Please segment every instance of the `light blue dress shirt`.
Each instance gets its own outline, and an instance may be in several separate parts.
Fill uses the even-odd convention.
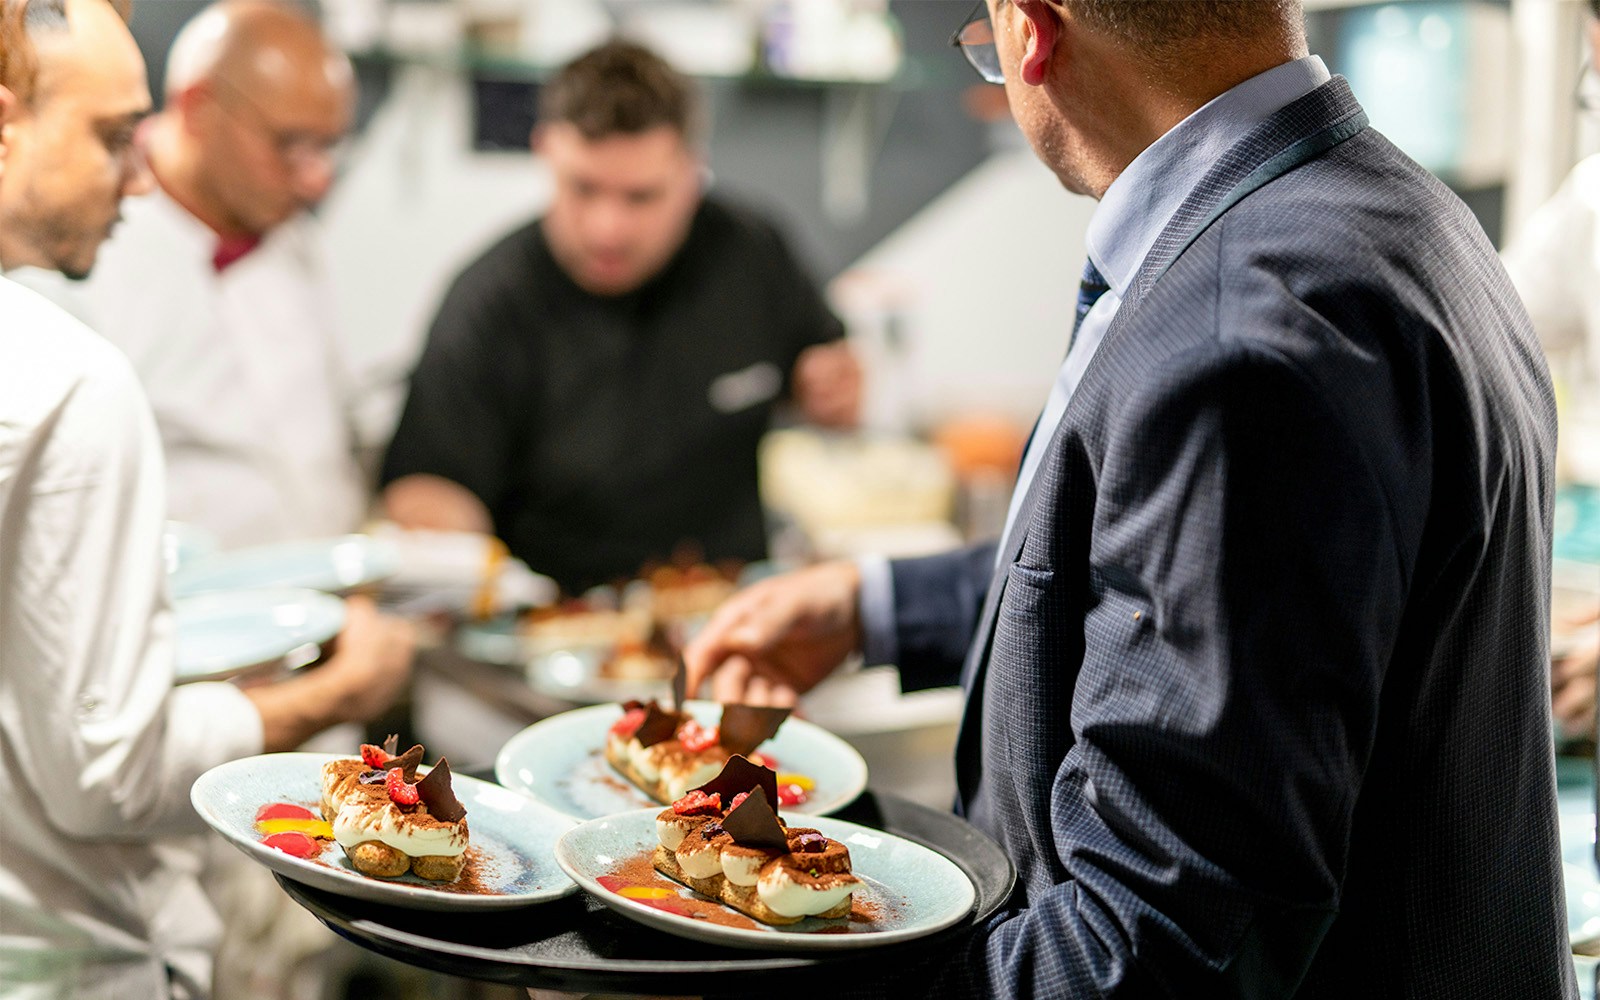
[[[1144,259],[1178,208],[1229,147],[1274,113],[1331,80],[1322,58],[1313,55],[1287,62],[1244,81],[1202,106],[1140,153],[1106,190],[1090,221],[1086,236],[1088,256],[1110,286],[1086,315],[1059,370],[1021,464],[1001,541],[1009,538],[1019,508],[1073,394],[1098,349]],[[887,559],[865,556],[857,561],[862,576],[859,603],[866,664],[893,663],[899,659],[894,626],[892,578]],[[1076,274],[1080,264],[1072,262],[1070,272]]]

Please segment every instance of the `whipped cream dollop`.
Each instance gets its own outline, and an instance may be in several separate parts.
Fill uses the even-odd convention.
[[[774,912],[787,917],[802,917],[821,913],[836,906],[861,883],[852,875],[842,873],[822,876],[813,880],[797,878],[780,863],[771,863],[757,881],[757,896]]]
[[[469,836],[465,821],[447,824],[429,820],[419,821],[387,803],[348,801],[340,807],[332,825],[336,841],[347,850],[365,841],[377,841],[413,857],[428,856],[454,856],[462,854],[468,846]]]

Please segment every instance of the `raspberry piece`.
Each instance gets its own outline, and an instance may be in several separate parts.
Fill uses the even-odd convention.
[[[729,812],[731,812],[739,807],[740,804],[748,798],[750,792],[741,792],[734,797],[729,807]]]
[[[696,790],[688,793],[672,804],[672,808],[675,814],[685,816],[714,814],[721,811],[720,793],[712,793],[708,795],[702,791]]]
[[[692,753],[701,752],[715,745],[719,738],[719,732],[717,727],[704,727],[692,719],[685,722],[678,731],[677,738],[685,750]]]
[[[385,787],[391,801],[401,806],[414,805],[419,801],[419,794],[414,786],[405,782],[402,769],[397,767],[388,771],[385,781]]]
[[[369,744],[362,744],[360,748],[362,761],[370,768],[382,768],[389,759],[389,755],[380,747]]]
[[[776,771],[778,766],[776,758],[766,754],[753,752],[745,756],[753,763]]]
[[[783,806],[793,806],[805,803],[809,797],[805,788],[797,783],[781,784],[778,788],[779,804]]]
[[[610,732],[619,738],[625,740],[631,738],[637,731],[645,719],[647,711],[644,707],[628,710],[611,728]]]

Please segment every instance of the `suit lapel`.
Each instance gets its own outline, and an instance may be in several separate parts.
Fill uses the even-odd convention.
[[[1053,433],[1001,550],[960,678],[967,697],[956,750],[959,806],[970,804],[977,789],[982,763],[980,739],[986,673],[1000,606],[1010,569],[1024,549],[1045,483],[1052,484],[1049,502],[1054,504],[1060,492],[1053,469],[1064,436],[1082,408],[1101,395],[1093,389],[1102,370],[1113,362],[1123,331],[1133,319],[1144,298],[1195,239],[1229,207],[1228,201],[1258,178],[1263,167],[1336,124],[1353,122],[1363,111],[1343,77],[1338,77],[1279,110],[1230,147],[1178,208],[1146,256]]]

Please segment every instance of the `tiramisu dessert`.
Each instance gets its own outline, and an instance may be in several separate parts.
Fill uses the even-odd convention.
[[[853,891],[862,884],[852,873],[848,848],[813,829],[785,827],[772,806],[776,793],[776,774],[735,755],[715,779],[686,793],[657,817],[658,845],[652,858],[655,869],[702,894],[770,925],[794,924],[807,917],[838,918],[850,915]]]
[[[665,804],[677,801],[691,789],[713,779],[733,755],[747,756],[775,734],[789,713],[789,709],[738,705],[725,705],[719,726],[705,727],[685,712],[665,709],[654,699],[645,705],[633,700],[624,704],[624,716],[609,729],[605,745],[606,758],[614,768],[657,801]]]
[[[454,881],[461,873],[469,840],[465,809],[452,791],[449,764],[442,757],[420,781],[416,775],[424,753],[420,744],[396,756],[397,738],[392,736],[380,747],[364,743],[359,760],[344,759],[327,762],[323,768],[321,814],[331,823],[333,836],[357,870],[368,875],[393,878],[410,872],[429,881]]]

